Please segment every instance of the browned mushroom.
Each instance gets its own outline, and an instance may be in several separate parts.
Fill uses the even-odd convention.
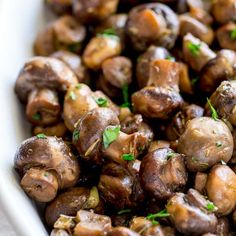
[[[169,148],[170,146],[171,145],[169,141],[163,140],[156,140],[152,141],[149,147],[148,152],[152,152],[158,149],[163,148]]]
[[[217,212],[218,215],[227,215],[231,213],[234,209],[236,205],[236,188],[235,184],[236,178],[236,174],[226,165],[215,165],[211,170],[208,176],[207,182],[206,185],[206,189],[207,195],[212,202],[216,205],[218,209]]]
[[[54,123],[60,120],[60,105],[58,100],[57,93],[65,93],[69,86],[77,84],[77,79],[74,73],[62,62],[57,59],[45,57],[33,57],[25,63],[18,76],[17,80],[15,84],[15,91],[20,101],[27,104],[26,112],[28,120],[35,125],[49,125]]]
[[[76,16],[78,21],[84,23],[95,23],[99,21],[101,21],[105,19],[117,10],[118,0],[108,0],[110,1],[104,0],[73,0],[73,11],[75,16]]]
[[[53,229],[51,233],[50,232],[50,236],[70,236],[70,235],[66,230],[62,229]]]
[[[49,6],[52,11],[59,15],[61,15],[66,13],[70,13],[72,9],[72,0],[47,0],[45,1],[48,6]]]
[[[195,37],[191,34],[189,33],[183,37],[183,55],[184,59],[191,67],[193,69],[197,71],[199,71],[206,65],[208,61],[216,57],[216,54],[209,48],[207,44]]]
[[[60,138],[52,137],[46,137],[45,135],[41,134],[26,140],[22,143],[16,153],[15,158],[15,167],[16,169],[22,177],[21,181],[21,185],[25,192],[32,198],[38,201],[43,202],[47,202],[53,200],[56,196],[58,190],[67,188],[73,186],[77,182],[80,172],[79,168],[79,164],[67,145]]]
[[[212,209],[213,203],[209,201],[203,196],[194,189],[189,189],[187,194],[181,193],[176,193],[168,202],[167,206],[167,210],[170,215],[169,216],[175,227],[179,232],[189,235],[197,234],[198,235],[210,232],[214,233],[217,223],[217,219],[214,213],[215,209]]]
[[[147,154],[142,160],[140,168],[140,178],[143,189],[150,195],[155,198],[159,200],[165,200],[169,198],[177,191],[182,189],[186,184],[188,175],[185,168],[184,159],[183,155],[176,153],[170,148],[161,148]]]
[[[213,22],[213,17],[208,13],[210,12],[208,12],[202,8],[198,7],[191,7],[189,11],[189,15],[194,18],[196,19],[202,23],[206,25],[211,25]],[[207,2],[206,0],[205,2]]]
[[[49,226],[53,226],[54,224],[60,216],[61,215],[73,216],[75,217],[77,212],[81,209],[89,210],[91,209],[95,211],[95,213],[103,214],[104,209],[103,208],[103,204],[100,198],[96,187],[92,187],[91,189],[83,187],[75,187],[77,188],[72,188],[63,193],[59,194],[55,199],[46,206],[45,215],[45,219],[47,223]]]
[[[218,223],[216,227],[216,235],[225,236],[231,235],[230,234],[230,225],[229,220],[225,217],[220,217],[222,218],[218,218]]]
[[[202,194],[205,192],[205,189],[208,175],[205,173],[201,172],[197,172],[195,177],[194,188],[195,189]]]
[[[38,34],[34,44],[34,50],[36,55],[43,56],[47,56],[58,50],[63,49],[71,51],[76,53],[80,52],[82,44],[86,36],[86,28],[77,22],[75,18],[69,15],[65,15],[50,24]]]
[[[147,3],[149,4],[144,4],[134,7],[129,13],[126,27],[127,33],[129,37],[133,47],[136,50],[143,51],[147,49],[151,44],[158,46],[162,46],[167,48],[171,48],[173,47],[178,34],[179,28],[179,22],[177,17],[175,13],[167,6],[163,4],[157,3]]]
[[[191,171],[203,171],[209,168],[218,162],[222,160],[227,163],[230,159],[232,155],[233,151],[233,140],[232,135],[228,127],[223,121],[219,120],[215,120],[209,117],[200,117],[189,121],[184,132],[180,137],[178,147],[178,151],[186,155],[186,160],[187,168]]]
[[[117,227],[113,228],[110,232],[108,232],[107,236],[138,236],[140,235],[130,229],[125,227]]]
[[[117,116],[115,112],[108,108],[99,107],[91,110],[84,115],[76,125],[74,132],[73,139],[73,143],[77,149],[82,158],[91,161],[98,163],[101,163],[103,155],[101,151],[105,141],[107,146],[109,146],[111,142],[110,138],[107,143],[106,140],[103,140],[103,136],[107,137],[106,133],[109,133],[117,129],[116,136],[119,131],[119,121]],[[113,142],[116,139],[112,139]],[[110,127],[108,130],[108,125]],[[112,138],[113,136],[115,134],[112,134]]]
[[[234,79],[234,78],[236,74],[236,54],[234,51],[225,49],[218,52],[216,57],[212,59],[202,68],[199,82],[199,86],[202,91],[209,93],[213,93],[218,86],[219,86],[222,81],[227,80]]]
[[[229,121],[232,125],[236,125],[236,81],[223,81],[210,98],[210,100],[212,105],[216,110],[220,117],[224,119]],[[210,110],[208,102],[205,107],[206,115],[210,115]]]

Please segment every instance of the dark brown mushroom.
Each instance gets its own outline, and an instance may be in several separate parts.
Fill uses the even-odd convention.
[[[138,236],[140,235],[130,229],[125,227],[117,227],[113,228],[110,232],[108,232],[107,236]]]
[[[183,189],[187,182],[188,177],[187,172],[185,168],[184,159],[183,155],[176,153],[170,148],[161,148],[147,154],[142,160],[140,168],[140,176],[141,184],[144,190],[150,195],[156,199],[161,200],[165,200],[169,198],[177,191]]]
[[[128,35],[131,42],[132,46],[135,50],[143,51],[147,49],[151,44],[158,46],[162,46],[168,48],[172,48],[174,45],[178,34],[179,28],[179,22],[177,17],[175,13],[167,6],[163,4],[157,3],[147,3],[149,4],[144,4],[134,7],[129,13],[126,28],[127,35]]]
[[[45,1],[47,5],[52,11],[58,15],[61,15],[66,13],[70,13],[72,9],[72,0],[59,0],[61,1],[55,0],[47,0]]]
[[[171,145],[169,141],[163,140],[156,140],[152,141],[149,147],[148,152],[152,152],[158,149],[163,148],[170,148],[170,144]]]
[[[118,3],[118,0],[108,0],[110,1],[104,0],[73,0],[73,10],[74,14],[77,18],[78,21],[84,23],[96,23],[105,19],[110,16],[110,15],[116,11]]]
[[[198,235],[211,232],[214,233],[217,223],[217,219],[214,213],[214,210],[210,210],[207,206],[212,203],[194,189],[189,189],[187,194],[181,193],[176,193],[168,202],[167,206],[167,210],[170,215],[169,217],[177,230],[182,233],[189,235],[197,234]]]
[[[236,188],[235,184],[236,180],[236,174],[226,165],[215,165],[211,170],[208,176],[206,185],[206,189],[207,195],[209,198],[214,204],[218,208],[217,213],[219,215],[227,215],[231,213],[234,209],[236,205]]]
[[[46,206],[45,215],[45,219],[47,223],[49,226],[53,226],[54,224],[60,216],[61,215],[74,216],[75,218],[77,211],[78,211],[82,209],[87,210],[94,210],[95,213],[103,214],[104,209],[103,208],[103,204],[100,198],[96,187],[92,187],[91,189],[83,187],[75,187],[77,188],[72,188],[63,193],[59,194],[55,199]]]
[[[25,63],[18,76],[17,80],[15,84],[15,91],[17,95],[21,102],[27,104],[26,113],[28,120],[35,125],[49,125],[54,123],[60,120],[60,105],[58,101],[57,92],[64,94],[69,87],[69,86],[77,84],[77,79],[74,73],[62,62],[57,59],[45,57],[33,57]]]
[[[182,153],[186,155],[186,162],[187,168],[191,171],[203,171],[208,169],[215,164],[222,160],[227,163],[230,159],[232,155],[233,151],[233,140],[232,135],[228,127],[223,121],[219,120],[215,120],[209,117],[200,117],[189,121],[184,132],[180,137],[178,147],[178,152]]]
[[[236,74],[236,54],[234,51],[225,49],[218,52],[216,57],[212,59],[202,68],[199,83],[199,88],[203,91],[209,93],[213,93],[218,86],[219,86],[222,81],[227,80],[234,79],[234,78]]]
[[[25,192],[32,198],[38,201],[43,202],[49,202],[55,198],[58,190],[63,189],[74,186],[78,179],[80,171],[78,162],[77,160],[70,150],[68,146],[64,143],[62,139],[54,137],[47,137],[44,135],[38,135],[38,136],[30,138],[24,141],[20,146],[16,153],[15,158],[15,168],[19,173],[22,177],[21,181],[21,185]]]
[[[208,45],[199,39],[193,36],[193,35],[189,33],[183,37],[183,55],[184,59],[191,67],[193,69],[197,71],[201,71],[201,70],[207,63],[207,62],[216,57],[216,55],[208,46]]]
[[[84,115],[76,125],[74,132],[73,143],[77,149],[81,157],[87,160],[92,161],[98,164],[102,162],[102,158],[103,156],[101,151],[102,149],[103,134],[105,130],[108,126],[118,127],[119,123],[118,117],[115,112],[108,108],[99,107],[91,110]]]

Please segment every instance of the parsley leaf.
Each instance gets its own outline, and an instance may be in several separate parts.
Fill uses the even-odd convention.
[[[37,134],[36,137],[40,139],[46,139],[47,137],[45,134],[41,133],[39,134]]]
[[[167,55],[165,59],[168,60],[175,62],[175,58],[173,56],[169,55],[168,56]]]
[[[218,118],[218,114],[214,107],[212,106],[211,102],[207,97],[207,102],[209,106],[211,111],[211,115],[214,120],[216,121],[220,120]]]
[[[128,107],[129,108],[130,107],[129,96],[129,89],[128,84],[127,84],[123,86],[122,89],[123,98],[124,102],[121,106],[122,107]]]
[[[234,29],[233,29],[228,33],[230,33],[230,37],[233,41],[234,40],[236,39],[236,28]]]
[[[75,101],[73,100],[76,100],[76,95],[72,90],[69,94],[69,98],[70,96],[71,100]]]
[[[127,213],[131,213],[131,209],[122,209],[124,210],[120,210],[120,211],[116,213],[119,215],[126,214]]]
[[[109,126],[111,127],[107,127],[103,133],[103,144],[105,148],[108,148],[111,143],[116,140],[119,134],[120,130],[120,126]]]
[[[164,218],[169,216],[170,214],[166,211],[168,210],[164,209],[163,210],[155,214],[149,214],[146,218],[149,220],[155,220],[157,218]]]
[[[80,89],[82,86],[79,82],[75,87],[76,89]]]
[[[221,147],[222,145],[223,144],[219,141],[218,141],[215,143],[216,147]]]
[[[167,155],[167,159],[174,157],[177,153],[173,152],[168,152]]]
[[[103,98],[104,97],[100,97],[98,98],[94,98],[95,101],[99,107],[107,107],[107,103],[108,103],[107,99]]]
[[[129,153],[130,154],[124,154],[122,155],[122,159],[126,161],[131,161],[135,159],[133,154]]]
[[[73,141],[78,141],[79,137],[79,133],[80,135],[79,131],[75,129],[73,133]]]
[[[215,206],[212,202],[209,202],[208,204],[207,202],[206,209],[211,212],[215,210],[216,207]]]
[[[191,53],[191,54],[195,56],[199,54],[201,46],[200,42],[199,44],[196,44],[189,42],[187,46],[187,47]]]
[[[119,40],[119,38],[115,30],[116,29],[110,28],[106,29],[101,33],[98,33],[97,36],[106,37],[115,38],[113,39]]]
[[[37,112],[38,113],[36,113],[32,116],[33,120],[40,121],[41,119],[41,114]]]
[[[196,77],[192,79],[191,82],[192,85],[196,85],[197,81],[198,83],[199,77]]]

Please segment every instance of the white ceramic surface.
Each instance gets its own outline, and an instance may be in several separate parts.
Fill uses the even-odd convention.
[[[0,0],[0,90],[0,138],[1,142],[0,147],[0,205],[4,210],[10,222],[13,226],[17,236],[45,236],[47,233],[33,204],[21,189],[18,183],[16,174],[13,168],[13,160],[15,151],[20,142],[29,135],[29,126],[24,118],[21,107],[13,92],[14,81],[25,60],[32,55],[32,43],[38,30],[44,25],[45,19],[43,9],[43,0]]]

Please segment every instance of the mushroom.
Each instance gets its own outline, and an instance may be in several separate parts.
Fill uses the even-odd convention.
[[[15,168],[19,173],[22,177],[21,181],[21,185],[24,190],[29,196],[37,201],[42,202],[48,202],[54,199],[58,191],[59,190],[74,186],[77,181],[79,177],[80,171],[79,165],[77,160],[63,140],[59,138],[53,137],[48,137],[42,134],[30,138],[24,141],[20,146],[16,153],[14,162]]]
[[[183,38],[187,33],[190,33],[197,38],[209,45],[211,44],[214,38],[214,33],[212,29],[199,21],[188,15],[184,14],[179,16],[180,24],[180,34]]]
[[[191,7],[189,11],[189,16],[190,16],[196,19],[205,25],[209,25],[208,26],[212,24],[213,22],[213,18],[210,14],[209,12],[202,8],[198,7]],[[207,2],[206,0],[205,2]]]
[[[225,217],[220,217],[222,218],[218,218],[218,223],[216,227],[216,235],[226,236],[230,235],[230,225],[229,220]]]
[[[189,33],[185,35],[183,39],[183,56],[185,61],[189,64],[191,68],[197,71],[201,71],[201,70],[207,63],[207,62],[216,57],[216,55],[208,46],[208,45],[199,39],[193,36],[193,35]]]
[[[218,164],[220,165],[216,165],[211,169],[207,179],[206,188],[207,195],[210,200],[215,204],[218,209],[217,214],[222,216],[230,214],[234,209],[236,205],[236,188],[235,184],[236,178],[236,174],[226,165],[222,165]]]
[[[170,148],[170,144],[171,145],[169,141],[163,140],[155,140],[153,141],[152,141],[149,147],[148,151],[149,153],[161,148]]]
[[[85,83],[90,81],[90,76],[87,68],[83,65],[82,60],[80,56],[74,53],[68,51],[62,50],[58,51],[56,51],[56,52],[50,55],[50,57],[56,58],[60,60],[66,64],[75,74],[76,75],[79,82],[81,83]]]
[[[86,36],[86,28],[82,25],[77,22],[75,18],[69,15],[65,15],[51,23],[44,29],[38,34],[34,44],[34,51],[36,55],[41,56],[48,56],[54,52],[61,49],[68,50],[75,53],[80,53],[82,44]]]
[[[202,68],[199,83],[199,88],[203,91],[209,93],[213,93],[218,86],[219,86],[222,81],[227,80],[234,79],[236,72],[235,68],[236,66],[236,54],[234,51],[225,49],[218,52],[216,57],[212,59]]]
[[[51,233],[50,232],[50,236],[70,236],[70,235],[66,230],[62,229],[53,229]]]
[[[194,172],[207,170],[212,166],[218,162],[222,160],[227,163],[230,159],[232,155],[233,151],[233,138],[231,133],[228,127],[223,121],[219,120],[215,120],[209,117],[198,117],[200,118],[195,118],[189,121],[184,132],[180,137],[178,147],[178,152],[186,155],[186,164],[189,171],[194,171]]]
[[[82,56],[84,64],[89,68],[95,70],[101,69],[102,64],[105,60],[115,56],[118,56],[121,52],[122,46],[121,48],[121,43],[120,39],[117,35],[104,33],[103,34],[99,34],[91,39],[88,43],[84,51]]]
[[[216,110],[219,116],[224,119],[229,121],[232,125],[236,125],[236,81],[223,81],[213,94],[212,94],[210,98],[211,104]],[[205,109],[205,111],[206,115],[210,115],[210,109],[209,104],[206,104]]]
[[[144,190],[151,196],[158,200],[165,200],[169,198],[177,191],[183,189],[187,182],[188,175],[185,167],[183,155],[176,153],[170,148],[161,148],[147,154],[142,160],[139,173],[140,175],[141,184]]]
[[[236,2],[235,0],[217,0],[212,2],[212,6],[211,11],[214,17],[217,22],[222,24],[226,23],[230,21],[234,21],[236,12],[235,4]]]
[[[189,189],[187,194],[181,193],[177,193],[168,201],[167,206],[167,212],[170,214],[169,217],[172,222],[177,230],[182,233],[188,235],[192,235],[196,233],[198,235],[206,233],[214,233],[217,223],[217,219],[211,206],[214,206],[212,202],[209,201],[203,196],[194,189]]]
[[[145,52],[138,57],[136,71],[136,75],[139,87],[140,88],[146,87],[148,79],[150,75],[150,64],[154,61],[158,59],[164,59],[172,57],[170,55],[170,54],[167,49],[163,47],[159,47],[152,45],[145,51]]]
[[[186,105],[181,108],[181,111],[180,111],[174,116],[173,117],[170,124],[167,126],[166,131],[166,135],[169,141],[170,140],[175,140],[179,138],[184,132],[188,121],[193,119],[197,117],[202,117],[203,115],[204,110],[203,108],[199,106],[194,104],[189,104],[191,105]]]
[[[205,193],[205,189],[208,175],[205,173],[201,172],[197,172],[195,178],[194,185],[194,189],[195,189],[200,193],[202,194]]]
[[[110,232],[108,232],[107,236],[138,236],[140,235],[130,229],[125,227],[117,227],[113,228]]]
[[[76,125],[74,132],[73,139],[73,143],[77,149],[81,157],[87,160],[94,162],[98,164],[102,162],[102,158],[103,156],[101,151],[102,149],[102,140],[104,144],[103,136],[106,136],[108,142],[107,145],[109,146],[111,139],[114,135],[115,130],[119,130],[119,121],[117,116],[115,112],[108,108],[100,107],[99,108],[95,108],[85,114],[79,121]],[[109,125],[112,129],[107,133],[112,133],[111,135],[112,137],[107,137],[104,133]]]
[[[163,4],[159,3],[149,3],[145,4],[139,5],[133,8],[129,13],[126,27],[126,31],[129,38],[131,42],[132,46],[135,50],[142,51],[146,50],[151,44],[158,46],[162,46],[169,49],[173,47],[178,34],[179,28],[179,22],[177,17],[175,13],[167,6]]]
[[[72,9],[72,0],[59,0],[61,1],[55,0],[47,0],[45,1],[47,5],[52,11],[58,15],[62,15],[66,13],[70,13]]]
[[[99,197],[98,191],[96,187],[92,187],[91,189],[83,187],[74,187],[60,194],[51,202],[46,206],[45,215],[45,219],[47,223],[49,226],[53,226],[60,216],[61,215],[74,216],[75,218],[77,211],[78,211],[82,209],[93,210],[97,213],[98,213],[102,214],[104,210],[103,208],[103,204],[100,198]]]
[[[18,76],[17,80],[15,84],[15,91],[18,97],[22,103],[27,104],[26,109],[26,114],[29,121],[35,125],[49,125],[57,122],[60,118],[60,105],[58,100],[57,93],[65,93],[69,86],[77,84],[77,79],[74,73],[62,62],[57,59],[45,57],[33,57],[27,61],[21,70]]]
[[[146,87],[136,92],[132,96],[132,100],[133,106],[135,111],[149,118],[155,118],[166,119],[181,105],[183,100],[179,93],[179,89],[178,85],[179,79],[179,67],[177,63],[169,60],[161,59],[152,62],[150,69],[150,75]]]
[[[115,12],[117,8],[118,2],[118,0],[108,0],[110,1],[104,0],[73,0],[73,12],[78,21],[84,23],[88,24],[89,23],[96,23],[105,19]]]

